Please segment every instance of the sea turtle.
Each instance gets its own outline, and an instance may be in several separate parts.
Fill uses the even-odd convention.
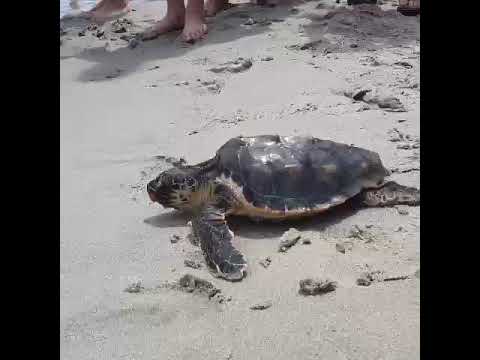
[[[350,199],[364,206],[378,207],[402,204],[414,206],[420,204],[420,190],[400,185],[392,181],[386,182],[389,171],[385,169],[377,153],[357,147],[308,136],[292,136],[262,135],[258,136],[232,138],[221,147],[212,159],[192,166],[180,166],[164,171],[147,185],[147,191],[151,200],[165,207],[189,212],[193,215],[192,224],[194,235],[198,238],[207,263],[218,276],[231,281],[241,280],[246,272],[247,264],[244,257],[232,244],[234,235],[227,225],[226,216],[231,215],[247,216],[256,219],[292,219],[319,214]]]

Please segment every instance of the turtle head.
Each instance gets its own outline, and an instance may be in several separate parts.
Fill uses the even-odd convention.
[[[172,208],[180,210],[190,208],[191,204],[192,194],[198,189],[198,171],[193,167],[186,167],[182,168],[173,168],[165,171],[147,184],[147,191],[151,200],[160,204],[166,208]]]

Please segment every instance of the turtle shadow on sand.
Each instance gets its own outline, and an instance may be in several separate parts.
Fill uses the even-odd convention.
[[[319,215],[291,220],[277,221],[277,222],[265,220],[261,222],[257,222],[247,217],[235,216],[228,216],[228,222],[232,231],[237,235],[244,238],[253,239],[273,238],[279,237],[290,228],[294,227],[302,231],[316,231],[321,232],[330,226],[340,223],[345,219],[357,213],[362,208],[348,201],[346,203],[335,207],[324,213]],[[189,215],[179,211],[173,211],[163,213],[144,219],[144,223],[157,228],[185,227],[190,219]]]
[[[263,220],[259,222],[254,221],[246,217],[232,216],[228,218],[228,222],[233,232],[237,235],[244,238],[253,239],[274,238],[282,236],[288,229],[295,228],[301,231],[316,231],[321,233],[327,228],[336,224],[340,223],[345,219],[357,213],[362,208],[353,205],[350,201],[329,210],[322,214],[301,218],[294,220],[285,220],[280,222],[276,222]]]
[[[184,213],[177,211],[171,211],[167,213],[163,213],[153,216],[144,219],[144,223],[154,227],[162,228],[179,227],[185,227],[190,219],[188,215]]]

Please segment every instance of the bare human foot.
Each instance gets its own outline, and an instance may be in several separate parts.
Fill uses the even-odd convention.
[[[167,0],[167,13],[165,17],[143,32],[142,36],[142,40],[150,40],[155,38],[161,35],[172,31],[179,30],[183,28],[185,24],[185,9],[184,2],[176,0]]]
[[[205,15],[210,17],[215,15],[219,12],[223,10],[225,10],[234,6],[230,4],[229,5],[228,0],[206,0],[205,7]]]
[[[204,37],[207,33],[207,25],[205,24],[204,5],[204,0],[188,0],[188,2],[185,13],[185,25],[181,37],[183,41],[188,42],[194,42]],[[175,0],[168,0],[171,1],[177,1]]]
[[[403,7],[418,8],[420,7],[420,0],[400,0],[399,2],[399,6]]]
[[[400,0],[399,2],[398,11],[405,15],[416,15],[420,13],[420,0]]]
[[[129,0],[101,0],[95,7],[85,13],[91,20],[98,22],[104,22],[116,17],[122,16],[130,11],[130,8],[128,4]]]

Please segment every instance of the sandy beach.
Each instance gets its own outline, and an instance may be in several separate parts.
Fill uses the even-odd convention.
[[[258,223],[239,218],[229,220],[238,248],[248,257],[249,273],[241,282],[233,283],[213,277],[206,267],[200,248],[191,242],[189,218],[151,203],[145,190],[146,183],[178,160],[191,164],[210,159],[221,145],[234,136],[267,134],[308,135],[363,147],[379,153],[385,166],[392,170],[392,179],[404,185],[420,187],[420,18],[399,15],[395,1],[385,1],[379,6],[347,6],[345,1],[281,1],[276,7],[261,7],[244,2],[208,20],[208,38],[193,45],[178,42],[179,31],[146,42],[136,41],[134,36],[165,15],[165,1],[146,2],[122,19],[99,26],[73,19],[61,21],[60,51],[61,63],[61,214],[60,323],[61,360],[126,359],[284,360],[293,359],[411,360],[420,358],[420,207],[372,208],[352,211],[345,207],[318,217],[282,224]],[[299,280],[314,277],[329,278],[339,283],[335,291],[316,296],[299,295]],[[200,291],[186,292],[170,286],[187,273],[208,281],[222,292],[210,297]],[[299,242],[286,252],[278,252],[278,245],[284,232],[293,227],[312,243]],[[394,281],[373,281],[368,287],[357,284],[364,272],[377,273]],[[272,305],[264,309],[250,309],[261,302]],[[138,282],[142,285],[130,292],[124,290]]]

